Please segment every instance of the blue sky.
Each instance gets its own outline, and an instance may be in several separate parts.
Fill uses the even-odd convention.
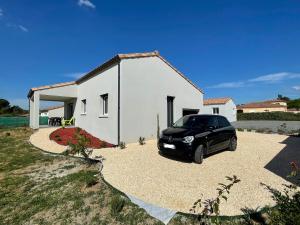
[[[230,96],[238,103],[275,98],[278,93],[294,98],[300,97],[300,1],[278,0],[250,0],[223,1],[219,0],[164,1],[158,0],[147,1],[137,0],[128,1],[120,0],[111,1],[89,0],[0,0],[0,98],[5,98],[26,108],[28,104],[26,98],[29,88],[42,85],[74,80],[76,76],[90,70],[118,53],[143,52],[157,50],[176,67],[197,85],[205,91],[205,97],[213,97]]]

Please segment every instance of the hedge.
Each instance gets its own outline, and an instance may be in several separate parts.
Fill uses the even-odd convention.
[[[237,120],[269,120],[286,121],[300,121],[300,114],[298,114],[287,112],[264,112],[260,113],[238,113],[237,116]]]

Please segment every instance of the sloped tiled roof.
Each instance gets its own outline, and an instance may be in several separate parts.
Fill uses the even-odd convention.
[[[228,97],[224,97],[222,98],[216,98],[204,99],[204,105],[214,105],[221,104],[225,104],[230,100],[232,99]]]
[[[34,91],[52,88],[65,86],[75,84],[79,84],[95,76],[100,73],[100,72],[105,70],[111,66],[119,62],[123,59],[139,58],[148,57],[158,57],[165,63],[192,85],[202,93],[204,92],[198,87],[183,74],[172,65],[164,58],[160,55],[158,51],[152,51],[154,52],[136,53],[122,54],[118,54],[112,58],[94,69],[75,81],[44,86],[35,88],[31,88],[28,94],[28,97],[30,97]]]
[[[286,108],[286,106],[278,104],[271,103],[265,102],[258,102],[256,103],[251,103],[240,105],[237,106],[237,109],[250,108]]]
[[[193,86],[197,89],[202,93],[204,92],[191,81],[182,73],[178,70],[170,63],[164,58],[160,55],[158,51],[154,51],[152,52],[138,53],[122,54],[118,54],[114,57],[97,67],[82,77],[77,80],[76,83],[80,83],[95,76],[100,72],[119,62],[123,59],[139,58],[150,57],[158,57],[170,67],[177,73],[181,76]]]

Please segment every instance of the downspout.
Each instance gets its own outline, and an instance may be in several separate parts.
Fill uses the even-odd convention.
[[[118,145],[120,145],[120,74],[121,64],[120,66],[121,60],[119,60],[118,65],[118,130],[117,128],[118,134]]]

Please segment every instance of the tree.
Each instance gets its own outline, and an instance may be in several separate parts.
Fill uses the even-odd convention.
[[[280,100],[290,101],[290,98],[282,95],[280,94],[279,93],[277,99]]]
[[[0,99],[0,109],[6,109],[10,107],[10,105],[9,101],[8,101],[5,99]]]
[[[288,102],[287,104],[288,108],[293,108],[300,109],[300,97],[299,99],[295,99]]]

